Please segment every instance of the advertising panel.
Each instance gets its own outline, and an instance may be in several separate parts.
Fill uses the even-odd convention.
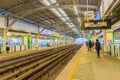
[[[115,32],[114,30],[114,35],[115,43],[120,43],[120,30],[116,30]]]
[[[115,40],[119,40],[120,38],[120,32],[116,32],[114,33],[115,35]]]
[[[52,34],[52,31],[46,29],[40,28],[39,27],[39,32],[43,34],[49,35]]]

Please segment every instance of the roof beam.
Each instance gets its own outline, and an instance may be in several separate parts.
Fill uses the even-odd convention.
[[[27,3],[16,4],[18,5],[12,6],[12,7],[7,9],[7,11],[10,11],[17,8],[24,6],[28,6],[35,3],[36,2],[38,1],[31,1]]]
[[[47,27],[43,28],[39,33],[41,33],[47,29],[49,28]]]
[[[77,5],[73,4],[68,4],[66,5],[61,5],[62,8],[70,8],[74,6],[78,7],[79,8],[87,8],[87,5],[81,5],[75,4]],[[98,6],[90,5],[88,5],[88,8],[94,9],[98,9]]]
[[[62,7],[63,9],[71,9],[71,10],[74,10],[72,8],[70,8],[70,6],[74,6],[74,5],[62,5],[63,6],[55,5],[55,6],[48,6],[48,7],[43,7],[43,6],[40,6],[39,8],[31,9],[30,10],[26,10],[26,11],[21,12],[14,15],[13,15],[10,18],[18,15],[23,14],[19,17],[16,19],[8,27],[9,29],[17,21],[34,12],[36,12],[36,11],[42,10],[42,9],[61,8]],[[85,5],[79,5],[79,7],[81,6],[82,7],[82,6],[85,7]],[[83,14],[84,13],[79,11],[81,13]],[[78,5],[77,5],[78,6]],[[69,6],[69,7],[68,6]],[[90,6],[89,6],[90,7]]]
[[[73,10],[73,8],[70,8],[74,6],[75,5],[53,5],[51,6],[47,6],[49,7],[43,6],[41,6],[37,8],[28,10],[15,14],[10,17],[9,18],[20,15],[21,14],[23,15],[20,16],[11,23],[9,24],[8,29],[16,22],[21,19],[28,15],[33,13],[34,12],[45,9],[58,8],[68,9]],[[89,5],[87,6],[90,8],[97,8],[95,6]],[[77,5],[75,6],[82,7],[86,7],[86,5]],[[79,12],[83,14],[83,12],[80,12],[79,10]]]
[[[75,32],[73,31],[66,31],[65,33],[65,31],[62,33],[66,34],[71,32]]]
[[[18,16],[18,15],[26,13],[26,12],[35,11],[46,9],[57,8],[63,8],[64,9],[73,10],[72,6],[73,8],[74,5],[73,4],[69,5],[71,4],[67,5],[59,5],[45,6],[40,6],[34,9],[32,9],[20,12],[13,15],[14,16]],[[97,9],[98,7],[97,6],[89,5],[88,4],[88,8]],[[84,8],[85,7],[86,9],[86,5],[76,5],[78,7]],[[83,14],[83,12],[82,11],[78,11],[78,12]]]

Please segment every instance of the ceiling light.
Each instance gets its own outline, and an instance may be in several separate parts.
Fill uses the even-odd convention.
[[[74,10],[76,15],[78,15],[78,11],[76,6],[73,6]]]
[[[74,31],[79,35],[77,28],[75,27],[75,25],[70,21],[68,22],[68,20],[70,20],[70,19],[62,8],[52,8],[50,9],[53,13],[56,14],[61,20],[65,22],[66,21],[66,23]],[[39,2],[42,2],[45,6],[50,6],[52,4],[56,3],[56,5],[60,5],[58,3],[56,3],[57,2],[56,0],[49,0],[49,1],[48,0],[43,0]],[[77,7],[76,6],[74,6],[75,13],[78,15]],[[62,18],[63,17],[63,18]],[[70,23],[69,22],[70,22]]]
[[[67,16],[67,15],[62,8],[58,8],[58,10],[63,16]]]
[[[77,18],[80,23],[80,18],[79,17]]]
[[[70,20],[69,17],[66,17],[67,20]]]
[[[62,15],[56,10],[58,9],[52,8],[53,9],[49,9],[57,15],[57,16],[62,17]]]
[[[49,6],[51,5],[50,2],[47,1],[49,0],[41,0],[43,1],[39,1],[42,2],[44,5]]]
[[[52,4],[53,3],[56,3],[58,1],[54,0],[50,0]]]
[[[59,18],[63,21],[66,21],[66,19],[64,18]]]

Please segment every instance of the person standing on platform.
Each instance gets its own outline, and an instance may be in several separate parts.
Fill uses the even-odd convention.
[[[91,51],[92,44],[90,39],[88,42],[88,51],[92,52]]]
[[[95,46],[98,58],[100,58],[100,52],[101,48],[100,43],[97,38],[96,41]]]
[[[88,41],[86,41],[86,50],[88,47]]]
[[[6,52],[8,53],[10,49],[9,45],[8,44],[7,42],[6,45]]]
[[[93,48],[94,45],[94,41],[92,39],[91,44]]]

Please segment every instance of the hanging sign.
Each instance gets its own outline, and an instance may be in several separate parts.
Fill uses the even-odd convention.
[[[52,37],[52,40],[55,40],[56,38],[57,37]]]
[[[60,33],[56,33],[55,35],[56,37],[60,37]]]
[[[92,39],[94,37],[92,36],[88,36],[87,39]]]
[[[88,21],[84,21],[81,28],[82,30],[86,30],[97,29],[110,29],[111,27],[111,21],[109,20],[103,20],[105,21],[101,20],[90,20]]]

